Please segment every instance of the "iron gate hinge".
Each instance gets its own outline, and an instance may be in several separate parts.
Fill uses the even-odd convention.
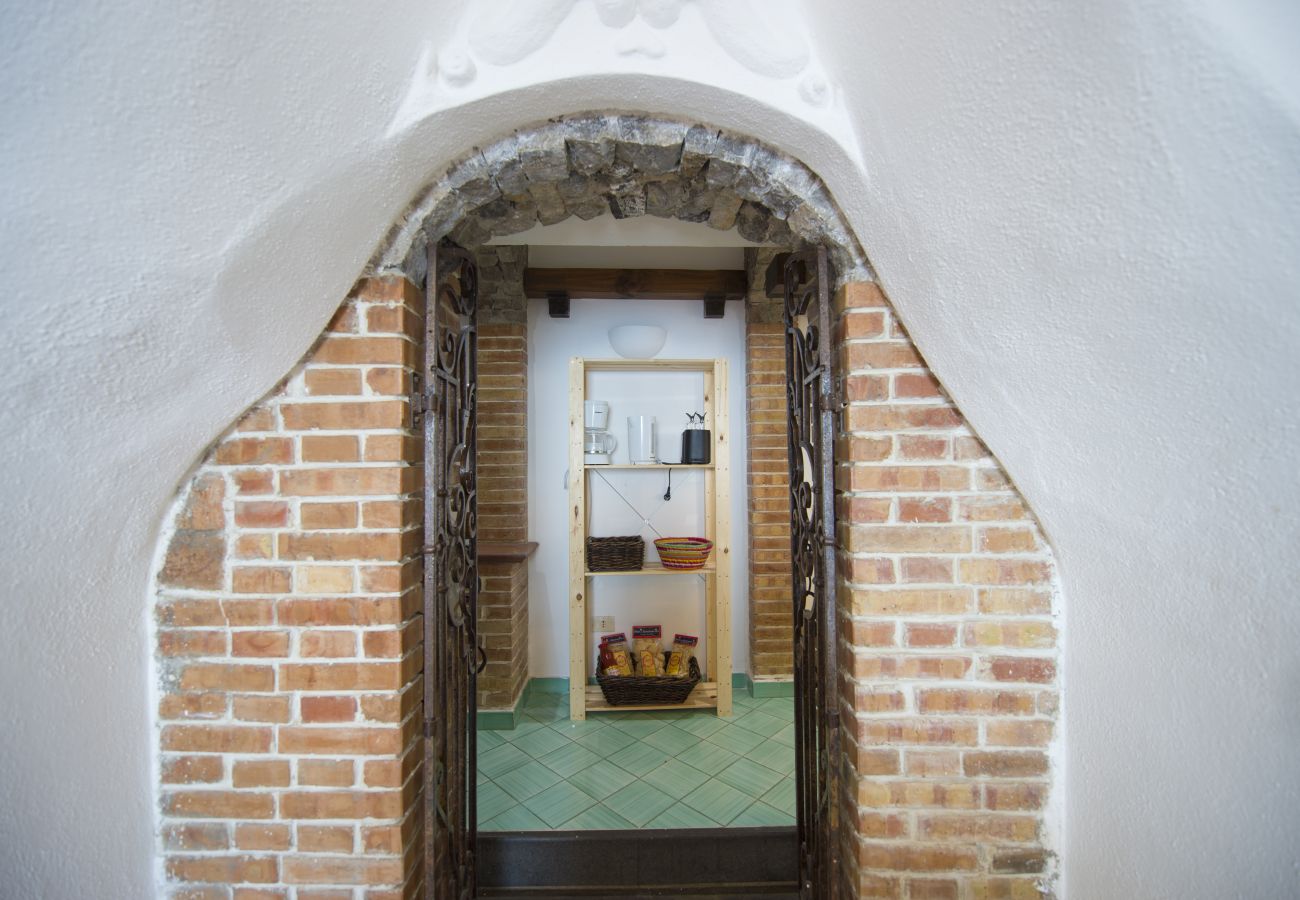
[[[411,373],[411,390],[409,398],[410,416],[410,424],[412,428],[418,427],[424,415],[428,409],[428,402],[421,375],[417,373]]]

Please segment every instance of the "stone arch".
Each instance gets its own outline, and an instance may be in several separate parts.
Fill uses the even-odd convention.
[[[774,245],[827,244],[837,265],[837,345],[846,405],[838,468],[841,569],[844,865],[846,896],[1042,896],[1052,892],[1051,745],[1059,703],[1056,579],[1050,549],[1020,496],[928,370],[874,279],[865,255],[821,180],[795,159],[732,132],[662,117],[604,113],[566,116],[518,131],[469,154],[423,191],[399,218],[318,342],[286,378],[209,448],[165,531],[156,597],[159,690],[160,853],[167,879],[222,897],[237,883],[347,889],[364,884],[370,897],[416,896],[422,881],[418,848],[420,664],[417,579],[419,452],[403,403],[420,334],[424,248],[446,234],[467,245],[577,215],[667,215],[739,230],[747,239]]]
[[[427,243],[446,236],[472,249],[492,238],[518,233],[538,224],[551,226],[574,215],[587,220],[608,212],[618,219],[647,215],[705,224],[721,230],[736,229],[747,241],[785,247],[828,246],[840,281],[870,279],[868,260],[824,183],[802,163],[757,140],[724,129],[656,116],[608,113],[565,116],[519,130],[465,156],[425,190],[403,214],[371,265],[377,271],[421,275]]]

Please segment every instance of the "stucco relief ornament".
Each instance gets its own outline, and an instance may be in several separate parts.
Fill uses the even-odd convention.
[[[812,112],[825,110],[833,104],[834,91],[816,63],[803,30],[800,4],[759,0],[480,0],[467,6],[453,36],[435,52],[432,45],[425,46],[414,82],[393,125],[395,130],[429,114],[529,82],[606,71],[657,71],[656,63],[672,66],[672,72],[709,80],[768,99],[775,81],[792,104]],[[725,57],[742,67],[723,74],[716,63]]]

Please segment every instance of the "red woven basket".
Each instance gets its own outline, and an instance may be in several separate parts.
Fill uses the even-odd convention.
[[[666,569],[691,570],[702,568],[706,563],[713,548],[713,542],[707,539],[695,537],[671,537],[654,540],[655,546],[662,564]]]

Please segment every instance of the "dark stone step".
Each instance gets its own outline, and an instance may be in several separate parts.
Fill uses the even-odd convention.
[[[507,833],[481,831],[477,837],[480,897],[584,898],[590,900],[611,897],[628,900],[646,897],[712,898],[716,897],[759,896],[777,898],[797,896],[797,839],[794,827],[759,828]]]

